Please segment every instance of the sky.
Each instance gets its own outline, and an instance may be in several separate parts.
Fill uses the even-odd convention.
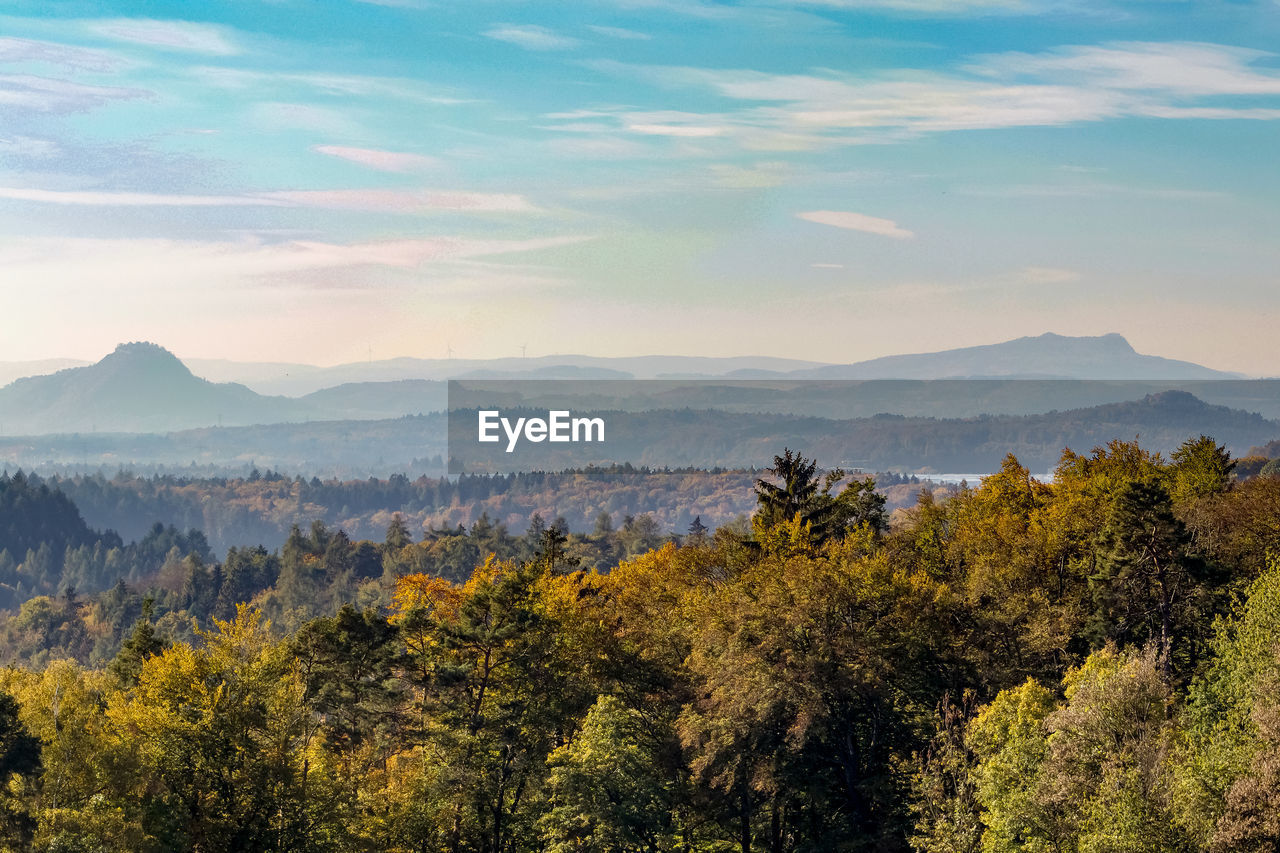
[[[121,341],[152,340],[185,357],[327,364],[401,356],[482,358],[563,353],[781,356],[831,362],[990,343],[1026,335],[1123,333],[1138,350],[1253,375],[1280,375],[1280,0],[743,0],[368,0],[229,0],[105,3],[0,1],[0,360],[101,357]]]

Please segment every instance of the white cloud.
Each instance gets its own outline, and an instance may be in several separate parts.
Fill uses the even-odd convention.
[[[957,187],[952,191],[959,195],[999,198],[1076,198],[1087,199],[1109,197],[1131,197],[1204,202],[1229,198],[1231,194],[1221,191],[1177,188],[1173,187],[1148,187],[1091,181],[1083,181],[1071,183],[1042,184],[1022,184],[982,187]]]
[[[361,98],[386,97],[418,103],[438,105],[452,105],[472,102],[468,99],[458,97],[424,81],[398,77],[341,74],[326,72],[279,73],[210,66],[199,66],[188,69],[188,73],[203,85],[232,90],[252,90],[259,94],[292,86],[301,86],[324,96]]]
[[[312,148],[315,152],[346,160],[381,171],[394,172],[409,172],[418,171],[438,166],[439,162],[436,158],[407,152],[394,152],[375,149],[327,145],[319,145]]]
[[[652,36],[646,33],[624,28],[608,26],[589,25],[588,29],[600,35],[608,37],[626,40],[651,40]]]
[[[597,71],[641,79],[666,88],[706,90],[740,106],[709,113],[672,113],[680,118],[663,121],[625,107],[593,109],[596,122],[612,120],[621,129],[670,132],[667,126],[716,128],[714,134],[749,150],[803,150],[851,144],[894,142],[928,133],[964,130],[1063,125],[1129,117],[1274,120],[1280,117],[1280,106],[1273,104],[1212,103],[1207,98],[1280,96],[1280,72],[1256,65],[1267,53],[1221,45],[1175,42],[1070,46],[1037,54],[1015,53],[985,56],[953,71],[887,70],[868,77],[837,73],[775,74],[752,70],[636,65],[598,59],[583,64]]]
[[[197,207],[242,206],[297,207],[408,213],[435,211],[490,212],[537,212],[537,208],[521,195],[462,191],[358,189],[279,191],[237,195],[205,195],[102,191],[72,191],[9,187],[0,187],[0,199],[78,206],[139,207]]]
[[[456,191],[414,191],[371,189],[345,189],[341,190],[309,190],[272,192],[257,194],[257,198],[281,201],[301,206],[356,210],[411,213],[438,210],[487,212],[534,212],[538,209],[521,195]]]
[[[815,223],[848,230],[853,230],[898,239],[906,239],[914,237],[914,233],[901,227],[894,221],[846,211],[810,211],[795,214],[798,218]]]
[[[174,270],[183,270],[193,277],[212,282],[228,278],[250,278],[369,266],[412,270],[429,264],[548,249],[589,240],[580,234],[522,240],[479,239],[464,237],[442,237],[340,244],[312,241],[264,242],[257,239],[215,242],[154,239],[119,239],[43,238],[13,241],[0,248],[0,261],[14,280],[42,280],[49,278],[72,281],[78,276],[108,276],[125,271],[143,281],[173,281]]]
[[[25,63],[36,62],[62,66],[66,68],[96,72],[108,72],[116,69],[123,64],[122,60],[109,52],[50,42],[16,38],[0,37],[0,63]]]
[[[240,49],[230,40],[226,28],[214,25],[184,21],[127,18],[86,22],[91,31],[106,38],[168,50],[183,51],[223,56],[240,53]]]
[[[77,206],[146,207],[154,206],[171,207],[248,206],[284,206],[286,202],[272,199],[241,196],[193,195],[102,191],[71,191],[8,187],[0,187],[0,199]]]
[[[631,123],[626,125],[625,129],[631,132],[646,135],[698,138],[714,137],[723,135],[729,131],[728,126],[701,125],[678,125]]]
[[[62,151],[56,142],[48,140],[18,135],[7,138],[0,138],[0,156],[6,156],[35,159],[51,158]]]
[[[1227,95],[1236,96],[1280,94],[1280,74],[1260,72],[1249,67],[1250,63],[1269,56],[1265,52],[1213,44],[1178,42],[1166,43],[1123,42],[1099,46],[1069,46],[1039,54],[1011,53],[981,58],[971,67],[975,72],[992,76],[1017,76],[1052,77],[1074,84],[1111,89],[1167,93],[1190,97]]]
[[[835,263],[811,263],[809,267],[816,269],[844,269],[846,265]]]
[[[549,28],[537,25],[520,25],[504,24],[491,28],[483,33],[487,37],[517,45],[528,50],[543,51],[561,50],[575,47],[581,42],[577,39],[559,34]]]
[[[0,109],[7,107],[47,113],[67,113],[82,112],[115,101],[150,97],[152,93],[143,89],[88,85],[64,80],[27,75],[0,75]]]
[[[931,15],[950,16],[987,12],[1029,12],[1039,10],[1044,5],[1026,0],[792,0],[793,5],[849,9],[875,8],[888,9]]]

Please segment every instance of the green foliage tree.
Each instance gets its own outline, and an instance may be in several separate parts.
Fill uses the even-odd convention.
[[[1167,677],[1171,669],[1175,636],[1188,617],[1198,578],[1204,572],[1187,550],[1189,536],[1183,523],[1174,515],[1170,495],[1158,481],[1130,481],[1119,493],[1110,517],[1099,537],[1097,571],[1092,578],[1094,595],[1093,630],[1096,636],[1126,643],[1156,642]]]
[[[153,599],[148,598],[143,601],[142,613],[134,626],[132,634],[125,640],[116,656],[111,663],[109,669],[122,683],[129,685],[136,684],[146,660],[164,651],[169,645],[168,639],[158,634],[153,623]]]
[[[1169,475],[1171,496],[1176,503],[1189,504],[1199,499],[1220,493],[1229,488],[1236,464],[1224,445],[1219,445],[1210,437],[1202,435],[1195,439],[1189,439],[1173,452]]]
[[[864,525],[879,533],[886,527],[884,497],[876,492],[874,480],[855,478],[836,494],[832,490],[849,475],[838,468],[818,478],[816,460],[809,460],[787,448],[781,456],[775,456],[773,465],[768,471],[781,482],[776,484],[763,479],[757,480],[755,488],[758,502],[755,524],[760,538],[767,539],[766,530],[792,524],[807,530],[807,536],[815,546],[839,537],[854,527]]]
[[[673,785],[659,773],[660,765],[645,720],[616,697],[603,696],[588,711],[574,739],[554,750],[549,757],[548,805],[538,824],[550,853],[653,853],[677,849],[677,838],[672,825]]]

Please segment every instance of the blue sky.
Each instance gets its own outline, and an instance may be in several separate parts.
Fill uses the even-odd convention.
[[[330,363],[396,355],[486,357],[567,352],[598,354],[778,355],[834,362],[997,341],[1028,334],[1123,332],[1139,350],[1256,374],[1280,374],[1274,339],[1280,304],[1280,3],[1033,0],[564,0],[555,4],[506,0],[356,2],[215,0],[203,3],[0,3],[0,288],[7,311],[0,358],[99,357],[121,340],[152,339],[185,356]]]

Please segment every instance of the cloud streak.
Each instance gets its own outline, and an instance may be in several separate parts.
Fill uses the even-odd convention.
[[[306,190],[277,191],[238,195],[208,195],[105,191],[74,191],[13,187],[0,187],[0,199],[69,206],[141,207],[298,207],[412,214],[435,211],[536,213],[539,209],[522,196],[511,194],[427,190],[413,191],[370,189]]]
[[[435,158],[412,153],[387,151],[383,150],[331,145],[312,146],[313,151],[359,164],[379,171],[403,173],[425,170],[439,165],[439,161]]]
[[[7,108],[39,113],[62,114],[84,112],[112,102],[148,98],[154,96],[151,91],[135,88],[89,85],[66,80],[28,75],[0,75],[0,110]]]
[[[492,39],[510,43],[528,50],[539,51],[551,51],[571,49],[581,44],[578,39],[559,34],[549,28],[537,25],[521,25],[503,24],[485,31],[484,35]]]
[[[915,236],[914,232],[901,227],[894,221],[853,212],[840,211],[819,210],[797,213],[797,218],[810,222],[847,230],[852,230],[895,239],[909,239]]]
[[[56,65],[70,69],[97,72],[111,72],[122,66],[122,60],[109,52],[51,42],[19,38],[0,38],[0,63],[42,63]]]
[[[781,74],[749,70],[625,64],[608,59],[583,63],[596,71],[643,80],[670,90],[690,89],[710,92],[729,103],[724,109],[699,113],[672,112],[669,120],[655,121],[647,113],[621,108],[601,108],[591,111],[594,122],[613,122],[608,132],[717,136],[755,150],[801,150],[861,143],[884,143],[938,132],[1064,125],[1133,117],[1214,120],[1280,120],[1280,104],[1239,103],[1239,98],[1280,98],[1280,71],[1258,65],[1267,53],[1214,44],[1122,42],[1099,46],[1068,46],[1037,54],[1017,53],[981,56],[954,70],[891,69],[862,77],[834,72]]]
[[[86,22],[92,32],[110,39],[159,49],[222,56],[228,56],[240,53],[240,48],[231,41],[226,28],[214,25],[184,21],[126,18]]]
[[[250,239],[239,241],[199,241],[156,239],[129,239],[45,238],[17,241],[0,249],[0,260],[15,278],[54,275],[59,268],[69,273],[95,270],[99,276],[126,269],[144,279],[173,279],[175,270],[189,270],[206,279],[274,276],[363,267],[381,267],[410,270],[441,262],[458,261],[548,249],[582,242],[591,238],[580,234],[520,240],[481,239],[453,236],[349,243],[345,244],[317,241],[291,241],[271,243]]]

